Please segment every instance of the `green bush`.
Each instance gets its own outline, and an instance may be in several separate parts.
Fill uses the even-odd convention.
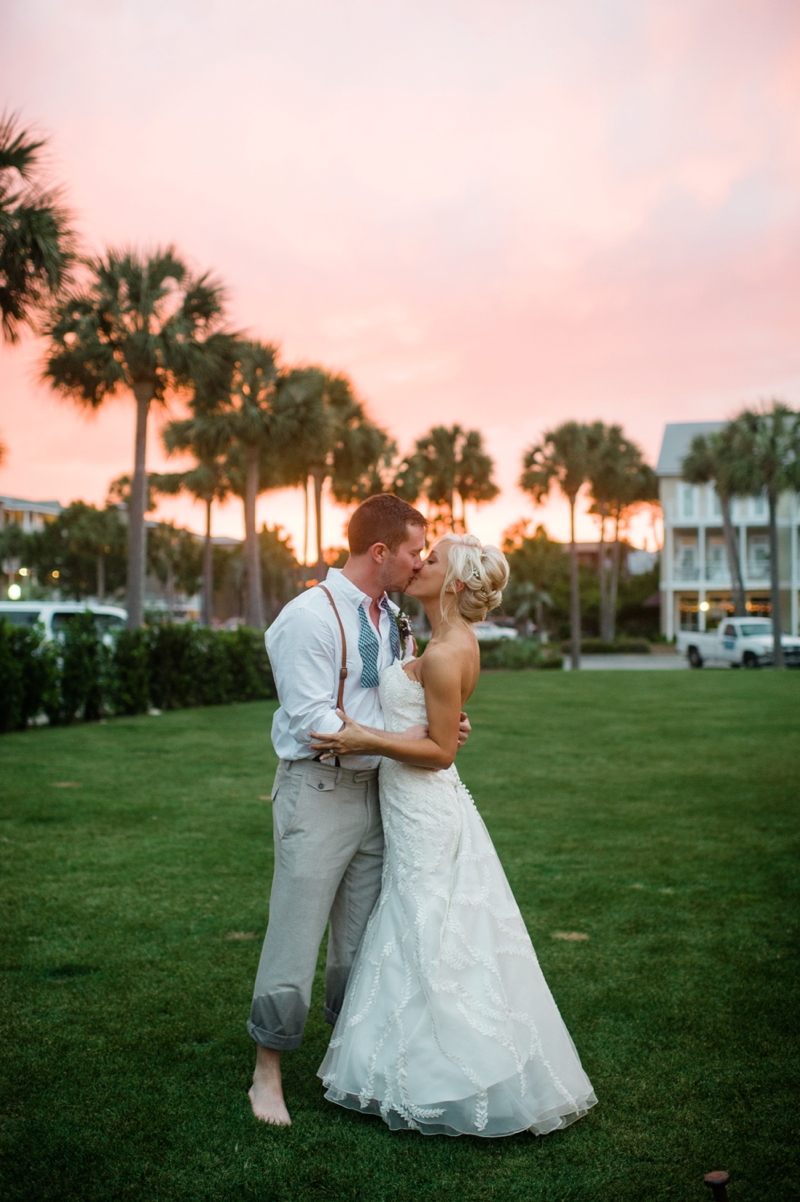
[[[57,655],[58,671],[58,687],[43,705],[51,724],[69,724],[79,717],[89,721],[98,720],[103,710],[103,696],[107,686],[107,662],[110,654],[98,634],[93,614],[87,611],[70,615]]]
[[[651,649],[649,640],[642,638],[620,638],[611,643],[598,638],[583,638],[581,642],[581,653],[585,655],[602,654],[649,654]],[[570,653],[571,646],[569,641],[565,640],[560,646],[565,655]]]
[[[0,733],[10,730],[24,729],[28,722],[54,701],[58,693],[58,667],[54,647],[43,643],[43,628],[13,626],[0,617]]]
[[[117,635],[113,649],[109,674],[109,686],[108,693],[110,708],[114,713],[129,715],[146,712],[150,705],[150,655],[149,630],[143,628],[133,631],[122,631]]]
[[[218,632],[194,626],[167,624],[120,632],[109,647],[98,634],[91,613],[79,613],[69,622],[60,640],[44,644],[42,630],[11,626],[0,620],[0,732],[23,728],[43,711],[53,725],[70,723],[77,718],[96,720],[104,713],[128,715],[145,712],[150,708],[169,709],[274,698],[276,691],[262,632],[247,628]]]
[[[534,639],[500,639],[486,642],[479,642],[481,670],[519,670],[535,668],[543,670],[562,669],[564,659],[555,651],[543,646]],[[417,654],[421,655],[428,644],[429,639],[417,638]]]

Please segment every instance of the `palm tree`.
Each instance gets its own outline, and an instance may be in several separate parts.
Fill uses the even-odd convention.
[[[466,501],[481,504],[492,500],[500,492],[493,480],[494,462],[484,449],[482,434],[476,430],[465,431],[458,424],[451,427],[436,426],[416,441],[414,451],[399,467],[395,481],[394,492],[413,503],[423,494],[429,502],[434,528],[466,532]],[[460,501],[460,516],[456,510],[456,496]]]
[[[774,666],[783,669],[784,661],[781,637],[780,580],[778,556],[777,513],[778,499],[783,491],[800,488],[800,415],[783,402],[773,399],[769,408],[765,406],[758,410],[745,410],[733,421],[730,437],[737,478],[743,486],[739,491],[754,493],[766,492],[769,508],[771,601],[774,647]]]
[[[592,448],[587,436],[587,426],[574,421],[568,421],[544,434],[541,442],[528,449],[523,458],[523,470],[519,483],[520,488],[531,495],[535,503],[541,503],[547,498],[554,482],[566,498],[570,509],[570,610],[571,666],[574,670],[580,667],[581,634],[580,621],[580,602],[577,551],[575,539],[575,505],[579,492],[587,481],[591,463]]]
[[[143,621],[145,560],[144,527],[147,422],[152,401],[163,403],[166,394],[201,378],[211,378],[226,369],[230,338],[221,329],[223,313],[222,287],[206,275],[194,278],[171,246],[146,258],[133,251],[109,251],[105,257],[86,261],[89,277],[82,287],[71,290],[55,307],[46,332],[51,342],[42,374],[53,388],[82,406],[95,409],[122,390],[132,392],[136,405],[135,463],[129,510],[128,627],[135,630]]]
[[[197,585],[198,551],[196,537],[187,530],[177,527],[171,522],[158,522],[148,540],[148,566],[165,586],[168,616],[174,618],[176,584],[189,593],[195,592]]]
[[[600,518],[600,542],[598,567],[600,602],[600,634],[605,641],[613,642],[615,635],[615,623],[620,564],[621,528],[628,513],[642,504],[658,498],[657,479],[652,469],[645,462],[641,448],[625,436],[620,425],[605,426],[603,422],[595,422],[586,428],[588,456],[587,478],[593,503],[589,511]],[[610,518],[615,522],[610,566],[606,551],[605,535],[606,522]]]
[[[231,436],[231,445],[226,462],[226,470],[232,488],[243,500],[247,583],[246,619],[249,625],[262,630],[265,625],[264,604],[256,514],[257,497],[266,489],[278,487],[282,480],[281,457],[290,440],[290,432],[282,410],[275,406],[278,372],[276,348],[256,341],[239,340],[236,367],[231,385],[230,404],[223,417]]]
[[[230,485],[220,460],[213,456],[202,457],[199,453],[197,466],[184,472],[156,474],[152,472],[149,477],[150,484],[154,491],[169,495],[186,492],[205,505],[205,525],[202,570],[201,626],[210,626],[213,618],[212,512],[213,501],[224,502],[229,495]],[[162,436],[170,454],[174,450],[194,450],[190,438],[183,442],[182,431],[174,429],[189,423],[191,418],[169,423]]]
[[[351,382],[345,376],[332,374],[312,366],[287,372],[279,381],[275,409],[281,413],[288,429],[290,424],[294,432],[288,441],[280,470],[282,484],[313,485],[316,526],[316,571],[318,579],[325,575],[322,523],[322,498],[325,482],[329,481],[333,499],[343,505],[353,504],[384,488],[383,475],[394,450],[387,434],[369,419],[362,403],[355,397]]]
[[[21,128],[15,116],[0,117],[0,315],[5,340],[11,343],[18,342],[21,325],[34,325],[35,315],[61,288],[67,278],[74,255],[74,237],[69,225],[69,218],[57,191],[46,188],[38,172],[44,140],[37,140],[27,131]]]
[[[714,483],[721,510],[724,536],[734,603],[734,616],[744,616],[747,611],[738,540],[731,513],[732,498],[745,482],[742,478],[741,464],[737,463],[734,445],[733,426],[729,425],[719,433],[699,434],[693,438],[689,451],[682,464],[683,479],[692,484]]]

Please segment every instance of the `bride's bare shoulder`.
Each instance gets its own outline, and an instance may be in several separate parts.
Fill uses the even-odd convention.
[[[454,627],[443,636],[429,644],[419,662],[422,673],[431,672],[449,674],[461,674],[465,669],[469,669],[479,657],[478,645],[474,635],[469,629]]]

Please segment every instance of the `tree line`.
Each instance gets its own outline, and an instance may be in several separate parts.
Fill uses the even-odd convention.
[[[737,532],[732,519],[732,503],[735,496],[766,495],[769,515],[770,574],[771,609],[774,644],[774,666],[781,669],[784,665],[781,630],[780,582],[778,551],[777,513],[779,496],[788,489],[800,490],[800,414],[781,401],[774,400],[758,408],[746,408],[720,431],[695,436],[682,465],[683,479],[692,484],[713,483],[720,503],[725,544],[731,582],[734,616],[744,616],[747,612]]]

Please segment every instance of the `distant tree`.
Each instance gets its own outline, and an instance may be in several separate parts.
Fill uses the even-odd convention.
[[[493,480],[494,462],[484,449],[482,434],[476,430],[465,431],[458,424],[451,427],[435,426],[416,441],[414,449],[398,469],[393,490],[404,499],[414,502],[422,495],[428,500],[429,515],[434,531],[447,530],[467,532],[466,505],[468,501],[479,505],[490,501],[499,494],[499,489]],[[460,503],[460,514],[457,509],[456,498]]]
[[[64,285],[74,258],[74,239],[68,215],[58,191],[46,187],[41,174],[41,152],[46,143],[21,127],[15,115],[0,116],[0,315],[5,340],[11,343],[18,341],[22,324],[33,325],[39,312]]]
[[[113,507],[99,509],[82,501],[74,501],[54,520],[46,524],[43,530],[29,536],[29,553],[41,583],[54,583],[53,573],[57,572],[58,589],[68,596],[78,599],[94,595],[102,603],[109,592],[115,593],[124,586],[127,548],[127,529],[118,510]]]
[[[541,442],[528,449],[523,458],[523,470],[519,483],[520,488],[531,495],[535,503],[540,504],[547,498],[554,484],[567,499],[570,511],[570,617],[571,665],[574,670],[580,667],[581,634],[580,600],[577,549],[575,539],[575,505],[580,490],[587,482],[591,464],[591,449],[585,424],[569,421],[545,433]]]
[[[658,497],[657,477],[645,461],[640,447],[624,436],[621,426],[595,422],[586,427],[588,458],[587,477],[592,503],[589,511],[600,518],[600,541],[598,567],[600,602],[600,633],[603,640],[614,641],[621,554],[621,529],[630,513],[642,504],[654,502]],[[610,566],[607,561],[605,534],[606,523],[609,518],[614,521],[614,539],[612,544]]]
[[[735,420],[730,434],[732,454],[736,467],[737,491],[755,494],[766,492],[769,509],[771,604],[774,644],[774,664],[777,669],[785,667],[781,638],[780,578],[778,557],[777,508],[780,494],[789,489],[800,490],[800,415],[779,399],[757,410],[745,409]]]
[[[279,525],[269,529],[265,523],[259,533],[260,555],[263,594],[269,621],[274,620],[281,608],[297,594],[298,588],[297,562],[289,539]]]
[[[165,586],[168,613],[171,619],[175,611],[176,588],[188,595],[194,594],[199,586],[202,566],[202,549],[197,537],[187,530],[177,527],[173,523],[159,522],[151,531],[148,540],[148,568]]]
[[[737,461],[735,427],[728,425],[722,431],[696,435],[682,464],[683,479],[692,484],[714,483],[721,510],[724,536],[734,603],[734,616],[743,616],[747,613],[745,591],[742,577],[739,544],[731,513],[732,500],[739,487],[747,483],[742,471],[742,464]]]
[[[212,505],[226,501],[232,487],[226,473],[225,456],[230,449],[232,435],[229,423],[218,399],[196,388],[190,403],[191,417],[169,421],[162,431],[162,441],[168,456],[180,453],[192,455],[197,463],[194,467],[182,472],[150,474],[149,481],[156,491],[168,495],[186,492],[205,505],[205,514],[202,579],[201,624],[210,627],[213,617]]]
[[[538,525],[531,536],[527,522],[519,522],[504,533],[503,550],[509,560],[510,572],[509,586],[504,595],[504,605],[514,612],[515,621],[521,626],[534,616],[538,636],[541,640],[545,632],[544,608],[552,606],[552,589],[564,580],[566,566],[562,544],[550,539],[543,525]]]
[[[294,431],[287,446],[281,471],[281,482],[313,487],[316,533],[316,574],[321,580],[327,572],[323,551],[322,504],[324,485],[329,480],[332,497],[339,504],[350,505],[384,489],[383,473],[394,449],[387,434],[370,420],[362,403],[356,398],[350,381],[344,375],[334,375],[314,366],[288,371],[279,382],[276,403],[287,425],[291,419]]]
[[[145,554],[144,531],[147,423],[151,402],[163,402],[167,394],[201,378],[210,378],[228,369],[230,338],[222,331],[223,299],[221,286],[206,275],[194,278],[171,246],[146,258],[132,251],[110,252],[105,257],[87,261],[88,279],[57,302],[46,330],[49,346],[42,374],[53,388],[82,406],[95,409],[120,391],[131,391],[136,403],[135,461],[129,509],[128,627],[135,630],[143,621]]]

